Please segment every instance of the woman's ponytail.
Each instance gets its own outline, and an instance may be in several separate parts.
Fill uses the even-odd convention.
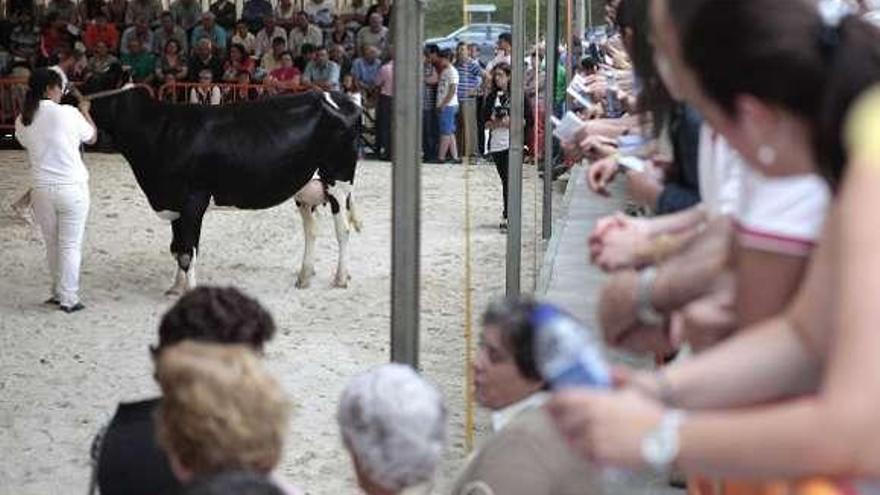
[[[28,81],[28,87],[23,106],[21,116],[22,122],[25,126],[29,126],[33,121],[39,106],[39,102],[46,97],[45,94],[49,88],[62,86],[62,81],[60,75],[53,70],[43,68],[39,68],[32,73]]]

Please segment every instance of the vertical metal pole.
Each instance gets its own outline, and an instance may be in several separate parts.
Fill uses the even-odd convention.
[[[579,39],[583,38],[586,24],[586,4],[585,0],[577,0],[576,14],[575,19],[575,26],[574,35]]]
[[[419,324],[420,189],[420,162],[422,87],[423,0],[397,1],[394,8],[394,71],[393,136],[392,237],[391,339],[391,360],[418,368]]]
[[[573,76],[574,58],[573,33],[572,32],[572,0],[566,0],[566,43],[567,47],[566,56],[566,86],[568,87],[570,84]]]
[[[522,176],[524,133],[524,98],[525,18],[525,0],[514,0],[513,6],[512,53],[511,59],[512,67],[510,123],[510,137],[508,183],[508,218],[509,226],[507,239],[506,292],[508,296],[520,294],[520,282],[522,243]]]
[[[558,62],[557,57],[558,50],[557,21],[557,0],[546,0],[545,69],[545,79],[544,162],[542,222],[542,237],[545,241],[552,236],[552,190],[553,150],[553,128],[551,119],[554,115],[556,79]]]

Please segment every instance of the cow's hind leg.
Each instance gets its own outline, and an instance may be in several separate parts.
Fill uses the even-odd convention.
[[[172,222],[173,237],[171,247],[171,251],[177,262],[177,269],[173,286],[165,293],[169,295],[179,295],[195,288],[197,284],[196,275],[196,261],[203,217],[210,201],[210,194],[200,192],[190,194],[179,218]]]
[[[298,275],[296,283],[296,288],[307,288],[310,284],[311,279],[315,274],[314,264],[315,262],[314,253],[317,231],[317,224],[313,205],[297,202],[297,207],[301,216],[303,225],[305,245],[301,268]]]
[[[339,250],[337,268],[333,284],[335,287],[346,288],[351,278],[349,273],[347,264],[348,258],[348,248],[350,233],[350,227],[348,221],[348,214],[344,209],[351,190],[351,184],[344,182],[338,181],[333,185],[328,188],[328,193],[331,209],[333,216],[335,229]]]

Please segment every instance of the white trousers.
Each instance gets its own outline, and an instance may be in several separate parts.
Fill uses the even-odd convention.
[[[47,249],[47,256],[52,282],[52,296],[58,299],[63,306],[72,306],[79,302],[79,276],[81,261],[81,250],[90,203],[88,183],[69,185],[40,186],[33,188],[32,197],[35,218],[41,229]]]

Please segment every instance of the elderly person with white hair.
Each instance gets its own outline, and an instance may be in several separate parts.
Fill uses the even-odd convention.
[[[386,364],[359,375],[351,380],[341,397],[337,417],[344,443],[352,458],[360,487],[367,495],[416,494],[430,493],[432,478],[444,452],[446,425],[446,412],[441,393],[409,367],[397,364]]]

